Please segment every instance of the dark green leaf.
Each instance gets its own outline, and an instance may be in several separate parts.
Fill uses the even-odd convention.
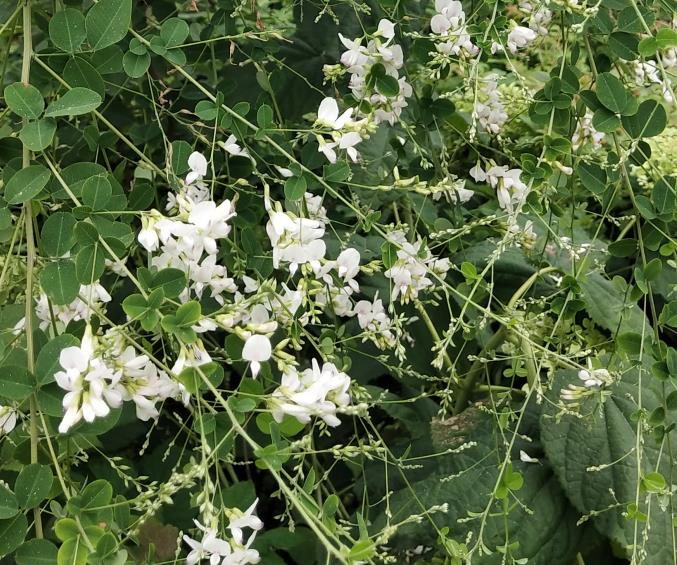
[[[76,52],[84,41],[86,37],[85,22],[85,18],[80,10],[69,8],[56,12],[49,22],[49,35],[52,42],[56,47],[63,51],[70,53]]]
[[[49,117],[68,116],[74,116],[88,113],[94,110],[101,105],[102,99],[100,95],[94,91],[83,87],[75,87],[67,92],[60,98],[50,104],[45,112],[45,116]]]
[[[44,100],[40,92],[36,87],[16,82],[5,87],[4,92],[5,101],[10,110],[22,117],[30,119],[35,119],[39,118],[43,111],[45,106]]]
[[[35,507],[46,498],[50,491],[53,479],[53,475],[49,466],[35,463],[23,468],[17,477],[14,490],[18,502],[21,507],[26,509]]]
[[[76,298],[79,291],[79,284],[76,275],[76,268],[73,260],[61,260],[48,264],[43,270],[40,277],[40,283],[42,288],[55,305],[63,305],[68,304]]]
[[[95,5],[91,7],[87,13],[85,22],[88,41],[94,50],[102,49],[118,42],[126,36],[129,27],[131,23],[132,5],[132,0],[100,0]]]

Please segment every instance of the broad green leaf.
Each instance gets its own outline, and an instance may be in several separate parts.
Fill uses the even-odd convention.
[[[102,210],[111,198],[112,194],[112,187],[106,175],[95,175],[84,182],[82,189],[82,201],[85,205],[89,206],[94,210]]]
[[[621,126],[620,118],[616,114],[605,108],[600,108],[593,113],[592,124],[595,129],[603,133],[611,133]]]
[[[630,116],[622,116],[621,120],[624,128],[629,135],[635,139],[653,137],[660,134],[665,128],[667,124],[667,115],[664,106],[654,100],[646,100],[639,105],[638,112]]]
[[[660,214],[674,212],[677,201],[677,183],[675,177],[665,177],[658,180],[655,184],[651,195],[653,203],[656,209]]]
[[[632,97],[622,82],[616,77],[610,73],[606,72],[598,75],[597,80],[596,93],[599,100],[607,109],[616,114],[624,112]]]
[[[132,4],[132,0],[100,0],[96,4],[91,7],[87,13],[85,22],[86,28],[87,38],[91,46],[95,50],[99,50],[114,44],[123,39],[126,35],[131,24]]]
[[[45,539],[40,539],[36,538],[28,541],[23,544],[16,550],[15,559],[17,565],[53,565],[57,560],[57,547],[51,542]]]
[[[110,504],[112,498],[113,492],[111,484],[108,481],[101,479],[94,481],[86,486],[80,495],[80,508],[83,510],[93,510]]]
[[[123,70],[122,62],[123,58],[123,53],[119,46],[115,45],[110,46],[97,51],[92,55],[91,60],[92,64],[101,75],[107,75],[122,72]]]
[[[396,78],[389,75],[384,75],[376,78],[375,86],[377,91],[382,95],[390,98],[394,97],[398,95],[400,89],[398,80]]]
[[[649,327],[649,323],[640,308],[629,300],[625,288],[620,288],[623,283],[618,277],[613,283],[598,273],[591,273],[578,281],[582,292],[581,297],[585,303],[585,307],[593,321],[600,326],[614,333],[630,331],[641,333]]]
[[[15,516],[19,510],[17,501],[15,495],[7,486],[0,484],[0,519],[6,519]]]
[[[176,298],[185,289],[187,282],[185,273],[178,269],[168,268],[160,271],[153,276],[150,283],[149,288],[154,289],[161,288],[166,298]]]
[[[66,212],[53,212],[47,219],[43,225],[41,232],[41,240],[44,251],[49,255],[55,257],[61,257],[71,249],[75,243],[75,226],[77,222],[73,214]]]
[[[129,51],[123,56],[123,67],[126,74],[132,78],[138,78],[144,75],[150,66],[151,59],[150,54],[146,53],[139,55],[135,54]]]
[[[4,92],[4,97],[8,107],[16,114],[22,117],[30,119],[35,119],[39,118],[43,111],[45,106],[43,96],[37,88],[31,85],[25,85],[19,82],[16,82],[5,87]]]
[[[596,164],[584,162],[580,162],[576,168],[576,172],[583,186],[589,190],[594,194],[601,194],[607,189],[607,176],[606,171]]]
[[[50,171],[45,167],[41,165],[31,165],[16,172],[11,178],[5,187],[4,196],[7,203],[11,205],[23,203],[37,196],[47,184],[51,176]]]
[[[160,31],[160,36],[164,43],[165,47],[170,48],[181,45],[185,41],[189,34],[189,26],[185,21],[179,18],[170,18],[162,24]]]
[[[19,137],[25,147],[32,151],[42,151],[51,144],[56,130],[56,122],[51,118],[43,118],[26,123],[22,128],[19,134]]]
[[[100,95],[92,90],[82,87],[76,87],[66,92],[62,97],[50,103],[44,114],[49,117],[68,116],[74,116],[88,113],[94,110],[101,105],[102,99]]]
[[[656,38],[656,44],[658,49],[663,50],[672,48],[677,46],[677,31],[676,31],[670,27],[662,27],[657,31]]]
[[[9,365],[0,367],[0,398],[18,402],[25,400],[33,391],[35,387],[35,380],[27,370],[22,367]]]
[[[306,191],[307,187],[307,183],[305,177],[301,176],[302,177],[294,177],[287,179],[284,185],[284,190],[285,198],[292,201],[300,200],[304,195]]]
[[[63,334],[53,338],[41,348],[36,360],[35,369],[35,373],[38,384],[42,386],[54,381],[54,374],[61,369],[59,358],[61,351],[67,347],[78,346],[78,341],[76,337],[70,334]]]
[[[463,541],[472,532],[469,545],[475,544],[482,526],[482,541],[495,555],[486,557],[478,556],[478,563],[500,563],[498,548],[505,543],[507,529],[510,541],[517,541],[520,545],[512,552],[514,559],[527,559],[530,565],[550,565],[554,563],[565,563],[574,558],[584,531],[584,526],[576,526],[578,515],[568,502],[547,462],[542,460],[539,465],[520,462],[519,453],[521,449],[530,454],[537,454],[541,448],[537,441],[527,443],[518,438],[512,452],[510,477],[502,482],[518,490],[514,495],[521,503],[513,508],[506,518],[501,511],[503,501],[491,497],[492,493],[499,480],[499,465],[505,454],[504,443],[491,415],[470,407],[458,417],[432,423],[432,437],[437,452],[472,442],[476,445],[452,455],[438,457],[438,467],[428,477],[404,487],[389,498],[389,510],[392,514],[391,521],[396,523],[433,505],[448,504],[448,512],[433,513],[424,522],[402,526],[391,543],[396,547],[412,547],[416,544],[433,545],[437,537],[437,528],[449,527],[449,536]],[[486,521],[466,518],[487,512]],[[386,522],[383,514],[375,520],[375,526],[380,527]],[[519,432],[532,437],[538,437],[537,433],[529,432],[526,427]],[[428,520],[435,522],[434,529]]]
[[[50,491],[53,479],[53,475],[49,466],[36,463],[23,467],[16,480],[14,490],[18,502],[21,507],[26,509],[35,507],[47,497]]]
[[[71,88],[80,87],[84,87],[97,93],[102,99],[105,94],[105,85],[103,79],[98,71],[82,57],[76,56],[69,59],[64,68],[63,73],[64,78]]]
[[[324,166],[324,177],[325,181],[330,182],[340,182],[348,179],[350,175],[350,168],[347,163],[340,162]]]
[[[565,414],[557,418],[559,391],[570,384],[581,384],[575,371],[562,371],[558,373],[548,396],[541,419],[541,436],[548,459],[553,465],[562,486],[571,501],[581,513],[604,510],[593,515],[591,519],[598,530],[620,546],[629,549],[636,542],[647,552],[641,561],[644,565],[662,565],[672,562],[674,555],[671,542],[673,529],[670,504],[665,508],[653,497],[649,511],[646,497],[640,495],[638,511],[651,516],[648,522],[637,522],[632,518],[623,515],[629,505],[637,502],[638,475],[659,472],[665,474],[670,472],[670,464],[661,443],[646,435],[640,453],[636,453],[638,423],[635,414],[641,398],[642,409],[650,412],[662,405],[663,390],[660,382],[652,378],[646,366],[632,367],[616,367],[621,380],[610,388],[611,395],[607,397],[601,408],[596,405],[599,395],[593,395],[579,408],[583,418]],[[677,441],[677,430],[671,432],[671,442]],[[640,382],[640,370],[643,374]]]
[[[639,39],[636,35],[624,32],[613,32],[608,39],[608,44],[612,51],[620,58],[627,61],[631,61],[637,59],[639,55],[638,49]]]
[[[80,533],[76,536],[69,538],[59,547],[56,561],[57,565],[86,565],[90,552]]]
[[[77,280],[75,263],[71,260],[61,260],[48,264],[43,270],[40,277],[40,283],[42,288],[55,305],[63,305],[71,303],[77,296],[80,286]]]
[[[100,278],[105,269],[104,252],[101,246],[95,244],[83,248],[77,253],[75,261],[76,265],[76,273],[77,279],[80,284],[87,285],[92,284]]]
[[[49,22],[49,32],[50,38],[54,45],[61,50],[69,53],[73,53],[77,51],[86,38],[85,23],[85,19],[80,10],[71,8],[66,8],[63,10],[56,12]]]
[[[0,557],[3,557],[15,550],[18,546],[22,544],[29,530],[28,522],[26,517],[23,513],[19,513],[11,518],[0,520]]]

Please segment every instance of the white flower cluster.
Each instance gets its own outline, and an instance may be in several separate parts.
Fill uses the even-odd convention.
[[[79,295],[72,303],[65,305],[51,305],[46,294],[41,293],[37,301],[35,312],[40,322],[40,329],[45,330],[52,326],[54,320],[57,331],[63,331],[70,322],[83,320],[89,321],[92,314],[104,304],[111,301],[111,296],[98,282],[91,285],[80,285]]]
[[[373,120],[376,125],[386,121],[392,125],[399,120],[402,111],[407,105],[406,99],[414,92],[404,77],[399,77],[399,70],[403,66],[404,58],[401,46],[393,43],[395,32],[393,23],[383,18],[379,23],[377,32],[368,41],[366,46],[361,45],[363,38],[351,40],[339,34],[340,40],[347,50],[341,56],[341,62],[351,75],[349,86],[355,98],[360,101],[367,100],[373,109]],[[382,64],[386,74],[398,80],[399,86],[399,93],[393,97],[388,97],[372,90],[367,84],[367,77],[375,64]]]
[[[436,48],[440,53],[457,56],[465,53],[469,56],[474,56],[479,53],[479,49],[472,42],[467,30],[465,15],[461,2],[456,0],[435,0],[435,7],[436,13],[432,18],[430,23],[431,31],[435,34],[439,36],[441,40],[436,43]]]
[[[219,538],[216,527],[208,527],[195,520],[195,524],[202,533],[202,539],[199,541],[186,535],[182,537],[191,549],[185,561],[185,565],[195,565],[207,559],[211,565],[241,565],[256,564],[260,562],[260,556],[257,550],[251,548],[258,531],[263,528],[263,522],[253,514],[259,499],[256,499],[252,505],[243,512],[237,508],[225,510],[229,520],[230,540]],[[243,531],[245,528],[252,529],[251,533],[245,543]]]
[[[506,45],[509,52],[515,54],[521,49],[526,47],[538,37],[537,32],[528,27],[515,25],[508,34]],[[505,51],[504,46],[497,42],[493,42],[491,48],[491,52],[495,54],[496,53]]]
[[[102,338],[102,343],[92,334],[91,327],[87,326],[80,345],[65,348],[60,352],[59,363],[62,370],[54,374],[56,383],[66,392],[63,399],[64,415],[59,427],[59,433],[65,433],[82,419],[91,423],[98,417],[103,417],[109,414],[111,408],[119,408],[125,400],[133,401],[136,406],[137,417],[144,421],[158,416],[155,404],[166,399],[180,396],[180,388],[166,373],[159,371],[146,355],[138,355],[133,347],[123,347],[120,335],[114,332]]]
[[[578,403],[585,397],[603,388],[614,383],[614,378],[610,372],[605,368],[597,369],[582,369],[578,373],[578,378],[583,382],[583,386],[570,384],[566,387],[561,389],[560,394],[561,400],[572,403]]]
[[[364,300],[357,302],[354,308],[354,312],[357,317],[359,325],[362,329],[367,331],[362,340],[363,342],[371,338],[378,347],[382,349],[395,346],[396,341],[395,336],[392,330],[391,320],[386,313],[381,298],[380,300],[377,293],[372,302]]]
[[[476,182],[488,182],[497,192],[499,206],[509,214],[512,221],[516,218],[525,202],[529,191],[528,186],[520,180],[522,170],[517,168],[510,169],[506,166],[498,166],[494,165],[485,171],[478,164],[469,171],[469,172]]]
[[[508,118],[498,90],[497,76],[493,75],[489,75],[485,79],[482,91],[486,98],[484,102],[477,101],[474,106],[474,113],[482,128],[494,135],[498,134]]]
[[[269,221],[265,227],[273,249],[273,268],[279,268],[281,262],[289,263],[289,271],[294,274],[300,265],[310,264],[313,269],[319,269],[321,260],[326,252],[326,245],[322,238],[325,231],[324,222],[320,219],[315,219],[299,217],[290,212],[284,212],[280,209],[270,212]]]
[[[328,426],[335,427],[341,424],[336,414],[337,408],[348,406],[350,402],[349,391],[351,380],[348,375],[338,370],[333,363],[324,363],[321,369],[317,361],[313,358],[311,367],[300,373],[292,366],[283,374],[280,386],[274,391],[269,402],[272,415],[277,422],[281,422],[286,414],[292,416],[302,423],[306,424],[310,422],[312,416],[319,416]]]
[[[339,110],[337,102],[333,98],[327,97],[321,101],[314,126],[328,129],[331,140],[327,141],[323,135],[316,135],[319,145],[319,149],[331,163],[335,163],[337,159],[336,149],[345,150],[348,156],[353,162],[357,161],[359,155],[355,146],[362,141],[362,137],[356,129],[360,127],[360,123],[352,120],[353,108],[349,108],[339,116]]]
[[[187,176],[185,190],[177,195],[176,202],[179,212],[177,216],[165,217],[155,210],[143,218],[143,227],[138,236],[139,243],[150,253],[160,252],[152,257],[152,265],[160,269],[172,267],[184,271],[190,282],[190,288],[199,299],[208,288],[211,297],[222,305],[224,301],[223,292],[235,293],[236,287],[232,278],[228,277],[226,267],[217,263],[218,240],[226,237],[230,231],[229,220],[236,215],[234,208],[230,200],[225,200],[217,205],[213,200],[207,200],[209,190],[200,182],[207,172],[207,161],[201,153],[195,152],[188,158],[191,171]],[[189,295],[188,288],[180,298],[185,301]]]
[[[548,27],[552,19],[552,11],[550,10],[542,4],[535,6],[530,2],[526,0],[519,3],[520,9],[527,14],[530,14],[529,21],[529,28],[538,34],[543,36],[548,35]]]
[[[388,234],[388,240],[397,246],[397,259],[384,274],[393,281],[392,299],[394,301],[399,297],[402,304],[417,298],[420,292],[434,285],[433,281],[428,276],[433,273],[443,278],[451,266],[448,258],[438,259],[433,255],[422,240],[412,243],[407,240],[403,231],[397,230]]]

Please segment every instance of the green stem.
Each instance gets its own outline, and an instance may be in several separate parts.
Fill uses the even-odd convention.
[[[462,385],[454,407],[454,414],[457,414],[465,408],[469,397],[475,388],[476,382],[484,367],[484,363],[481,360],[486,353],[494,349],[500,345],[504,339],[506,332],[506,326],[502,326],[494,334],[484,347],[473,364]],[[557,267],[547,267],[537,271],[528,278],[517,290],[513,295],[508,303],[506,309],[509,313],[513,310],[516,304],[532,286],[538,278],[547,273],[559,270]],[[527,355],[527,369],[529,386],[533,387],[538,377],[534,359],[533,350],[527,336],[521,336],[521,340],[522,348]]]
[[[35,358],[33,336],[33,278],[35,266],[35,246],[33,228],[33,217],[31,200],[24,203],[24,221],[25,225],[27,250],[26,265],[25,320],[27,363],[29,373],[34,374],[35,370],[34,363]],[[31,60],[33,55],[32,34],[31,0],[24,0],[23,9],[23,47],[21,80],[24,85],[28,85],[30,81]],[[38,411],[35,395],[32,395],[29,402],[30,410],[30,460],[33,464],[38,462],[38,427],[37,423]],[[36,538],[43,538],[43,531],[40,507],[35,507],[34,512],[34,519]],[[31,158],[30,150],[24,145],[22,151],[22,168],[29,167]],[[24,118],[24,126],[28,120]]]

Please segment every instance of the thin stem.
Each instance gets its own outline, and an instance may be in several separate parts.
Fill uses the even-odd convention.
[[[27,253],[26,262],[25,322],[27,366],[29,373],[34,374],[35,370],[34,362],[33,321],[33,278],[35,266],[35,245],[33,229],[33,217],[31,200],[28,200],[24,205],[24,219],[26,234]],[[23,9],[23,47],[21,80],[23,85],[28,85],[30,81],[31,60],[33,55],[32,34],[31,0],[24,0]],[[30,461],[34,464],[38,462],[38,411],[36,397],[32,395],[29,402],[30,410]],[[34,519],[36,538],[43,538],[43,531],[40,507],[35,507],[34,512]],[[31,158],[30,150],[24,145],[22,151],[22,168],[29,167]],[[23,121],[25,126],[28,121],[25,117]]]

